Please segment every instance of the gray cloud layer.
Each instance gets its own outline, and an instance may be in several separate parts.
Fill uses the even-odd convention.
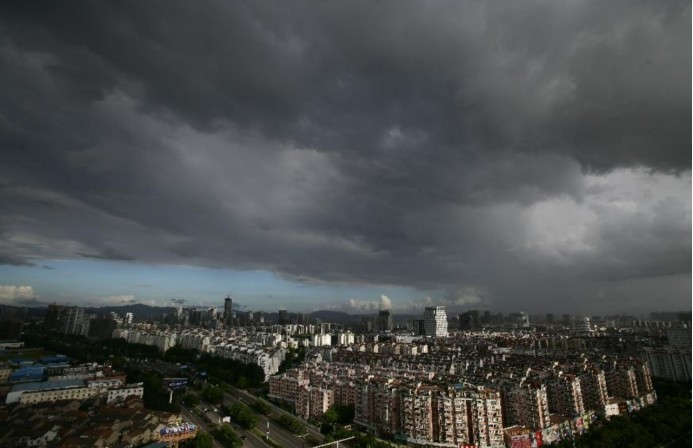
[[[132,2],[105,3],[7,2],[0,7],[0,142],[4,163],[0,164],[0,262],[23,265],[44,257],[78,257],[266,269],[308,281],[409,285],[414,287],[485,291],[483,306],[538,308],[567,306],[613,310],[635,301],[642,307],[689,307],[691,259],[690,153],[691,91],[690,2],[667,2],[415,2]]]

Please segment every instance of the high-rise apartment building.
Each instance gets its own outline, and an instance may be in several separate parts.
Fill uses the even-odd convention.
[[[378,316],[378,330],[383,331],[392,331],[393,327],[393,317],[390,310],[380,310]]]
[[[679,327],[677,328],[670,328],[666,330],[666,333],[669,345],[673,346],[682,347],[692,347],[692,332],[690,327]]]
[[[424,311],[424,330],[426,336],[441,337],[448,337],[448,328],[446,311],[444,306],[435,306],[433,307],[426,307]]]
[[[519,425],[534,429],[539,429],[544,428],[550,425],[549,414],[548,396],[546,386],[538,382],[527,382],[514,387],[507,392],[505,396],[505,408],[506,426]]]
[[[501,398],[499,393],[491,390],[450,384],[413,383],[377,379],[366,381],[360,381],[356,384],[355,411],[355,423],[371,430],[380,435],[392,436],[397,435],[412,444],[445,447],[456,447],[468,445],[484,447],[503,447]]]
[[[592,331],[589,317],[581,316],[573,316],[571,319],[571,333],[578,335],[584,335],[588,334]]]
[[[589,367],[582,373],[578,375],[585,409],[594,411],[598,414],[603,415],[605,411],[608,395],[606,376],[604,371],[595,367]]]
[[[552,412],[567,416],[576,416],[584,414],[585,411],[581,388],[579,379],[575,375],[569,374],[561,374],[549,382],[548,393],[549,407]]]
[[[232,299],[228,296],[225,298],[224,309],[224,321],[227,326],[231,326],[233,322],[233,303]]]
[[[645,347],[644,349],[653,376],[667,378],[679,381],[691,381],[691,348],[681,347],[664,346],[662,347]]]

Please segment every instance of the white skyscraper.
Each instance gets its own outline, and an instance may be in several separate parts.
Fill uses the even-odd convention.
[[[426,336],[443,337],[447,337],[448,335],[447,315],[444,306],[437,306],[433,307],[426,307],[424,311],[424,330]]]

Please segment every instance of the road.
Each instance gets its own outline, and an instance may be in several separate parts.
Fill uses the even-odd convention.
[[[258,420],[257,428],[264,434],[267,430],[268,424],[269,422],[269,428],[270,438],[276,442],[284,448],[304,448],[305,446],[303,439],[292,433],[283,427],[270,420],[264,415],[256,413],[256,416]],[[243,396],[240,397],[226,393],[224,395],[224,405],[230,405],[236,402],[241,402],[247,405],[252,404]],[[262,442],[264,446],[263,448],[268,447]],[[249,435],[247,439],[251,439]]]
[[[264,400],[267,404],[269,404],[275,413],[279,415],[284,414],[288,415],[302,422],[305,426],[308,433],[322,440],[324,436],[319,431],[319,429],[297,416],[280,408],[272,403]],[[259,398],[243,390],[231,387],[232,392],[234,396],[249,405]]]
[[[243,441],[243,446],[246,448],[268,448],[267,444],[255,435],[252,431],[248,431],[234,424],[221,422],[223,415],[216,411],[214,407],[208,403],[204,402],[202,404],[203,408],[208,410],[203,411],[210,421],[214,423],[219,422],[220,425],[232,425],[235,431],[241,438],[246,437]]]
[[[181,407],[181,413],[184,419],[195,424],[204,431],[210,433],[206,423],[197,415],[195,413],[184,407]],[[215,438],[213,447],[218,448],[225,448]],[[261,448],[267,448],[266,447]]]

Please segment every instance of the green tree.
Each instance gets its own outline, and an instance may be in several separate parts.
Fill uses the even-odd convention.
[[[193,440],[192,445],[193,448],[212,448],[214,444],[214,440],[212,436],[208,433],[200,431]]]
[[[195,407],[201,403],[201,401],[198,395],[194,393],[190,392],[187,392],[182,398],[182,402],[186,405],[191,407]]]
[[[214,435],[221,444],[228,448],[239,448],[243,444],[241,439],[231,427],[227,424],[223,424],[214,431]]]
[[[222,403],[223,399],[223,391],[220,386],[212,385],[213,386],[208,386],[204,389],[202,393],[202,397],[209,402],[213,404],[218,404]]]
[[[305,425],[298,420],[285,414],[282,414],[277,421],[289,430],[295,434],[301,434],[305,433]]]
[[[272,409],[270,405],[265,401],[259,398],[254,401],[254,402],[252,406],[255,410],[261,414],[265,415],[269,415],[271,413]]]
[[[249,407],[241,403],[234,403],[229,409],[228,407],[228,412],[232,419],[241,426],[246,429],[250,429],[254,428],[257,423],[257,419]]]

